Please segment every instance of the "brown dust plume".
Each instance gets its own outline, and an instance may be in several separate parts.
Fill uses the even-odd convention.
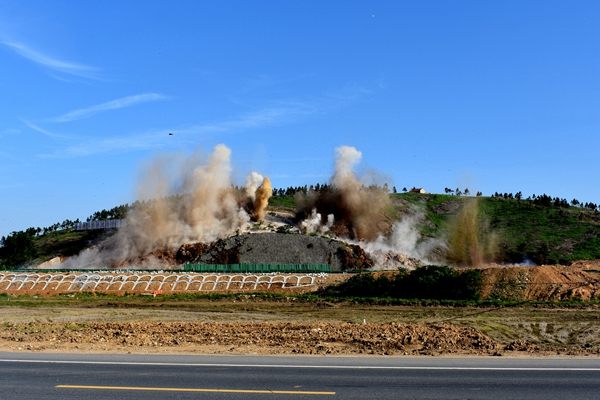
[[[297,221],[308,220],[319,214],[321,226],[332,226],[328,229],[338,236],[346,237],[351,239],[372,241],[378,238],[381,234],[388,233],[391,225],[385,215],[385,209],[389,204],[389,196],[378,186],[367,186],[358,178],[353,170],[354,166],[361,160],[362,153],[352,146],[343,146],[336,149],[336,159],[335,172],[331,179],[331,189],[327,191],[312,192],[298,199],[299,209],[296,216]]]
[[[249,200],[248,187],[244,193],[234,189],[231,176],[232,168],[230,161],[231,150],[222,144],[216,146],[210,155],[204,157],[199,151],[188,157],[180,155],[163,155],[144,165],[138,186],[138,197],[147,201],[136,203],[128,215],[126,226],[119,229],[117,233],[109,238],[96,249],[83,252],[77,257],[68,260],[64,263],[63,268],[97,268],[115,267],[124,262],[132,262],[157,250],[175,250],[185,243],[196,242],[211,242],[231,235],[250,220],[250,213],[244,209],[243,204],[254,201],[259,207],[255,213],[257,219],[264,215],[264,199],[268,200],[268,195],[261,193]],[[260,175],[253,172],[247,186],[253,186]],[[264,193],[270,185],[266,178],[262,185]]]
[[[478,199],[471,198],[464,201],[462,208],[455,218],[449,225],[449,231],[447,243],[448,247],[447,260],[450,264],[460,266],[471,266],[476,267],[486,263],[492,262],[496,253],[496,243],[495,236],[489,232],[487,221],[482,216],[480,211]]]
[[[257,222],[265,218],[266,212],[265,210],[268,205],[269,198],[271,197],[273,192],[271,184],[269,178],[265,177],[262,184],[256,189],[254,198],[255,197],[253,205],[253,212],[251,218],[252,220]]]

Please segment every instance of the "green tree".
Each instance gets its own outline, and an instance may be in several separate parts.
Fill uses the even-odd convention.
[[[11,269],[33,259],[37,256],[37,251],[34,245],[32,231],[36,231],[31,229],[27,231],[23,231],[13,232],[6,237],[3,236],[0,240],[0,245],[2,245],[0,256],[2,259],[2,266],[5,268]]]

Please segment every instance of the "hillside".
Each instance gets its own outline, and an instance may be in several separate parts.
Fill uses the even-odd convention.
[[[433,238],[449,247],[437,246],[429,257],[437,262],[461,265],[477,264],[469,259],[465,261],[460,258],[460,251],[472,254],[479,251],[482,261],[501,263],[569,264],[574,261],[600,259],[600,213],[580,207],[549,204],[542,205],[530,200],[522,200],[487,197],[467,197],[444,194],[401,193],[388,195],[390,200],[384,211],[384,226],[389,234],[393,222],[409,220],[415,222],[409,227],[420,234],[419,243]],[[92,231],[76,232],[71,229],[65,229],[41,235],[30,229],[34,233],[18,232],[13,241],[25,251],[20,251],[0,246],[0,264],[7,268],[12,268],[18,265],[39,264],[57,257],[69,257],[88,247],[98,243],[113,231]],[[290,195],[275,195],[270,199],[267,211],[272,215],[279,214],[291,215],[297,208],[297,197]],[[279,231],[285,232],[289,225],[279,226]],[[466,236],[473,231],[474,239]]]
[[[386,210],[386,214],[393,220],[397,221],[407,217],[416,218],[415,228],[421,233],[421,239],[436,238],[447,240],[454,234],[458,224],[472,223],[478,234],[480,244],[488,243],[489,261],[500,263],[525,263],[529,260],[536,264],[568,264],[577,260],[589,260],[600,259],[600,212],[572,206],[540,205],[531,200],[523,200],[486,197],[466,197],[443,194],[422,194],[410,193],[390,194],[392,207]],[[275,196],[271,201],[272,206],[279,209],[294,210],[296,206],[294,196]],[[465,204],[476,203],[477,217],[467,221],[459,221],[459,216]]]
[[[453,225],[465,204],[471,201],[477,201],[478,219],[466,223],[476,223],[480,242],[493,242],[494,261],[500,263],[522,263],[530,260],[537,264],[567,264],[576,260],[587,260],[600,259],[600,213],[577,207],[560,207],[535,205],[532,201],[485,197],[478,198],[453,196],[437,194],[427,195],[410,193],[394,195],[397,203],[405,203],[398,207],[398,211],[411,209],[411,205],[425,212],[426,218],[418,227],[424,236],[442,237],[452,234]]]

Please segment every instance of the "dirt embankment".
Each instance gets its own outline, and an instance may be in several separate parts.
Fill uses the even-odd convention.
[[[181,352],[211,354],[331,354],[416,355],[469,354],[478,355],[498,355],[506,351],[536,351],[537,347],[527,342],[504,345],[498,343],[472,328],[443,325],[350,324],[344,323],[299,324],[289,323],[190,323],[168,322],[137,322],[133,323],[97,323],[75,324],[43,323],[5,323],[0,328],[0,350],[31,350],[42,351],[62,350],[89,351],[175,353]]]
[[[551,266],[511,267],[492,266],[482,269],[484,287],[483,288],[482,298],[487,299],[510,300],[541,300],[560,301],[577,299],[585,301],[600,299],[600,260],[594,261],[580,261],[568,266],[555,265]]]

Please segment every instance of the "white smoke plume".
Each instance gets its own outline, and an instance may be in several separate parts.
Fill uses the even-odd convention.
[[[125,262],[133,262],[141,257],[151,258],[154,251],[176,251],[183,243],[196,242],[209,242],[229,236],[250,220],[250,216],[243,206],[247,199],[243,199],[234,188],[231,177],[230,149],[221,144],[215,147],[213,153],[205,158],[196,153],[190,157],[172,157],[162,156],[145,166],[139,185],[139,198],[152,200],[140,203],[130,211],[127,220],[127,225],[105,241],[96,249],[83,252],[77,257],[66,260],[61,267],[66,268],[98,268],[115,267]],[[246,194],[255,198],[256,189],[252,190],[263,177],[257,173],[252,173],[247,181]]]
[[[246,179],[245,190],[247,198],[248,196],[253,202],[255,199],[255,194],[259,186],[263,180],[263,176],[256,172],[252,172]]]
[[[361,185],[356,176],[353,170],[354,166],[362,159],[362,153],[355,148],[350,146],[341,146],[336,149],[336,161],[335,172],[332,178],[333,185],[338,188],[347,188],[350,190],[354,189],[354,192],[358,195]]]
[[[333,214],[329,214],[327,217],[326,223],[322,225],[322,218],[321,214],[317,213],[317,209],[313,209],[310,217],[300,223],[302,230],[306,233],[318,233],[325,234],[330,230],[334,223],[335,219]]]
[[[425,240],[421,240],[421,235],[417,228],[418,223],[424,218],[424,214],[420,213],[413,215],[404,217],[401,221],[394,223],[391,234],[387,237],[383,236],[379,236],[374,242],[360,243],[363,248],[375,262],[377,269],[395,269],[399,266],[404,266],[410,268],[419,263],[426,264],[434,263],[431,259],[432,250],[446,246],[441,240],[432,238]]]

